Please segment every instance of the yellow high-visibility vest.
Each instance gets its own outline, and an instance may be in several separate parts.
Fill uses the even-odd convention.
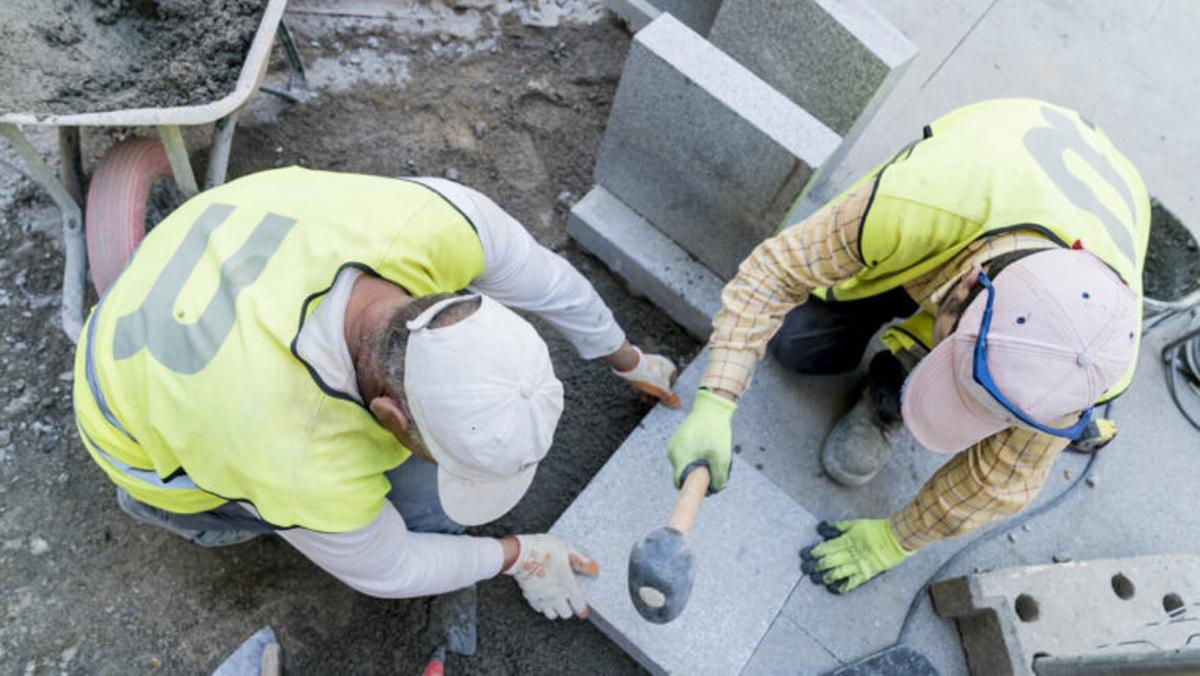
[[[249,501],[270,524],[332,532],[353,530],[369,523],[382,507],[391,486],[383,473],[405,461],[411,454],[358,403],[327,386],[294,350],[298,332],[343,268],[352,265],[393,282],[415,296],[461,290],[483,270],[482,244],[467,217],[434,190],[413,181],[289,168],[244,177],[191,198],[149,233],[125,270],[90,316],[76,351],[74,394],[77,424],[88,452],[116,483],[147,504],[182,514],[210,510],[230,500]]]
[[[1105,261],[1141,298],[1143,265],[1149,236],[1150,208],[1148,193],[1137,171],[1101,131],[1069,109],[1033,99],[1006,99],[981,102],[956,109],[926,127],[924,136],[851,186],[851,190],[870,182],[874,185],[860,233],[858,256],[867,267],[851,278],[818,293],[821,297],[845,300],[868,298],[899,287],[944,265],[975,240],[1013,229],[1036,230],[1061,246],[1081,246]],[[1104,398],[1123,391],[1133,378],[1132,362],[1126,375]]]

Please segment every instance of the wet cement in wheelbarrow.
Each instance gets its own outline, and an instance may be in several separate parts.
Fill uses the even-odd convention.
[[[216,101],[234,90],[246,55],[267,4],[267,0],[5,0],[0,3],[0,42],[4,54],[0,61],[0,113],[68,114],[101,112],[134,108],[190,106]]]

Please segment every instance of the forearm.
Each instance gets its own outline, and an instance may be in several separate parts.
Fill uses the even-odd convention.
[[[1019,512],[1036,498],[1055,459],[1067,445],[1068,440],[1018,428],[1010,428],[958,453],[926,482],[914,499],[890,517],[892,528],[902,546],[913,551],[935,541],[968,533],[979,527]]]
[[[589,282],[563,258],[531,241],[530,246],[517,267],[522,271],[516,277],[507,279],[481,278],[472,286],[509,306],[536,314],[553,327],[568,340],[584,359],[604,358],[618,353],[627,342],[625,335],[609,309]]]
[[[470,287],[508,306],[537,314],[567,338],[584,358],[591,359],[607,356],[619,351],[625,341],[625,336],[609,310],[590,283],[564,259],[537,243],[525,228],[491,199],[475,190],[442,179],[421,179],[436,188],[469,216],[478,233],[484,252],[484,269]]]
[[[503,569],[506,554],[504,545],[499,540],[461,535],[450,535],[408,532],[396,508],[388,504],[377,518],[365,528],[346,533],[318,533],[301,529],[280,530],[279,535],[317,565],[357,591],[380,598],[408,598],[449,592],[495,576]]]
[[[857,257],[858,237],[870,193],[869,184],[827,205],[811,216],[759,244],[740,266],[737,274],[722,290],[722,307],[713,320],[713,331],[709,341],[709,357],[701,386],[737,397],[748,387],[758,361],[763,357],[767,344],[791,309],[806,301],[812,289],[831,286],[851,277],[865,267]]]

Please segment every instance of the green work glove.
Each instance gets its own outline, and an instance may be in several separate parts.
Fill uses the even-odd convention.
[[[888,519],[862,519],[820,523],[816,529],[825,541],[815,546],[801,550],[802,569],[815,583],[823,585],[832,593],[845,594],[898,565],[914,553],[904,549],[895,537]]]
[[[732,442],[732,430],[731,419],[736,407],[736,403],[707,390],[699,389],[696,394],[692,411],[675,432],[668,443],[668,457],[674,467],[674,479],[676,488],[680,488],[688,472],[697,466],[707,465],[711,476],[710,491],[715,492],[722,490],[727,482],[731,464]]]

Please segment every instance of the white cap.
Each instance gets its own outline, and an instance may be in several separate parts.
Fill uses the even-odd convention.
[[[533,480],[537,464],[548,453],[563,406],[563,386],[554,374],[547,347],[530,323],[485,295],[463,295],[437,302],[406,325],[411,332],[407,343],[404,386],[411,414],[424,442],[438,466],[438,492],[443,509],[452,520],[467,526],[490,522],[507,512],[520,500]],[[445,327],[429,328],[432,319],[448,305],[480,299],[480,307],[465,319]]]

